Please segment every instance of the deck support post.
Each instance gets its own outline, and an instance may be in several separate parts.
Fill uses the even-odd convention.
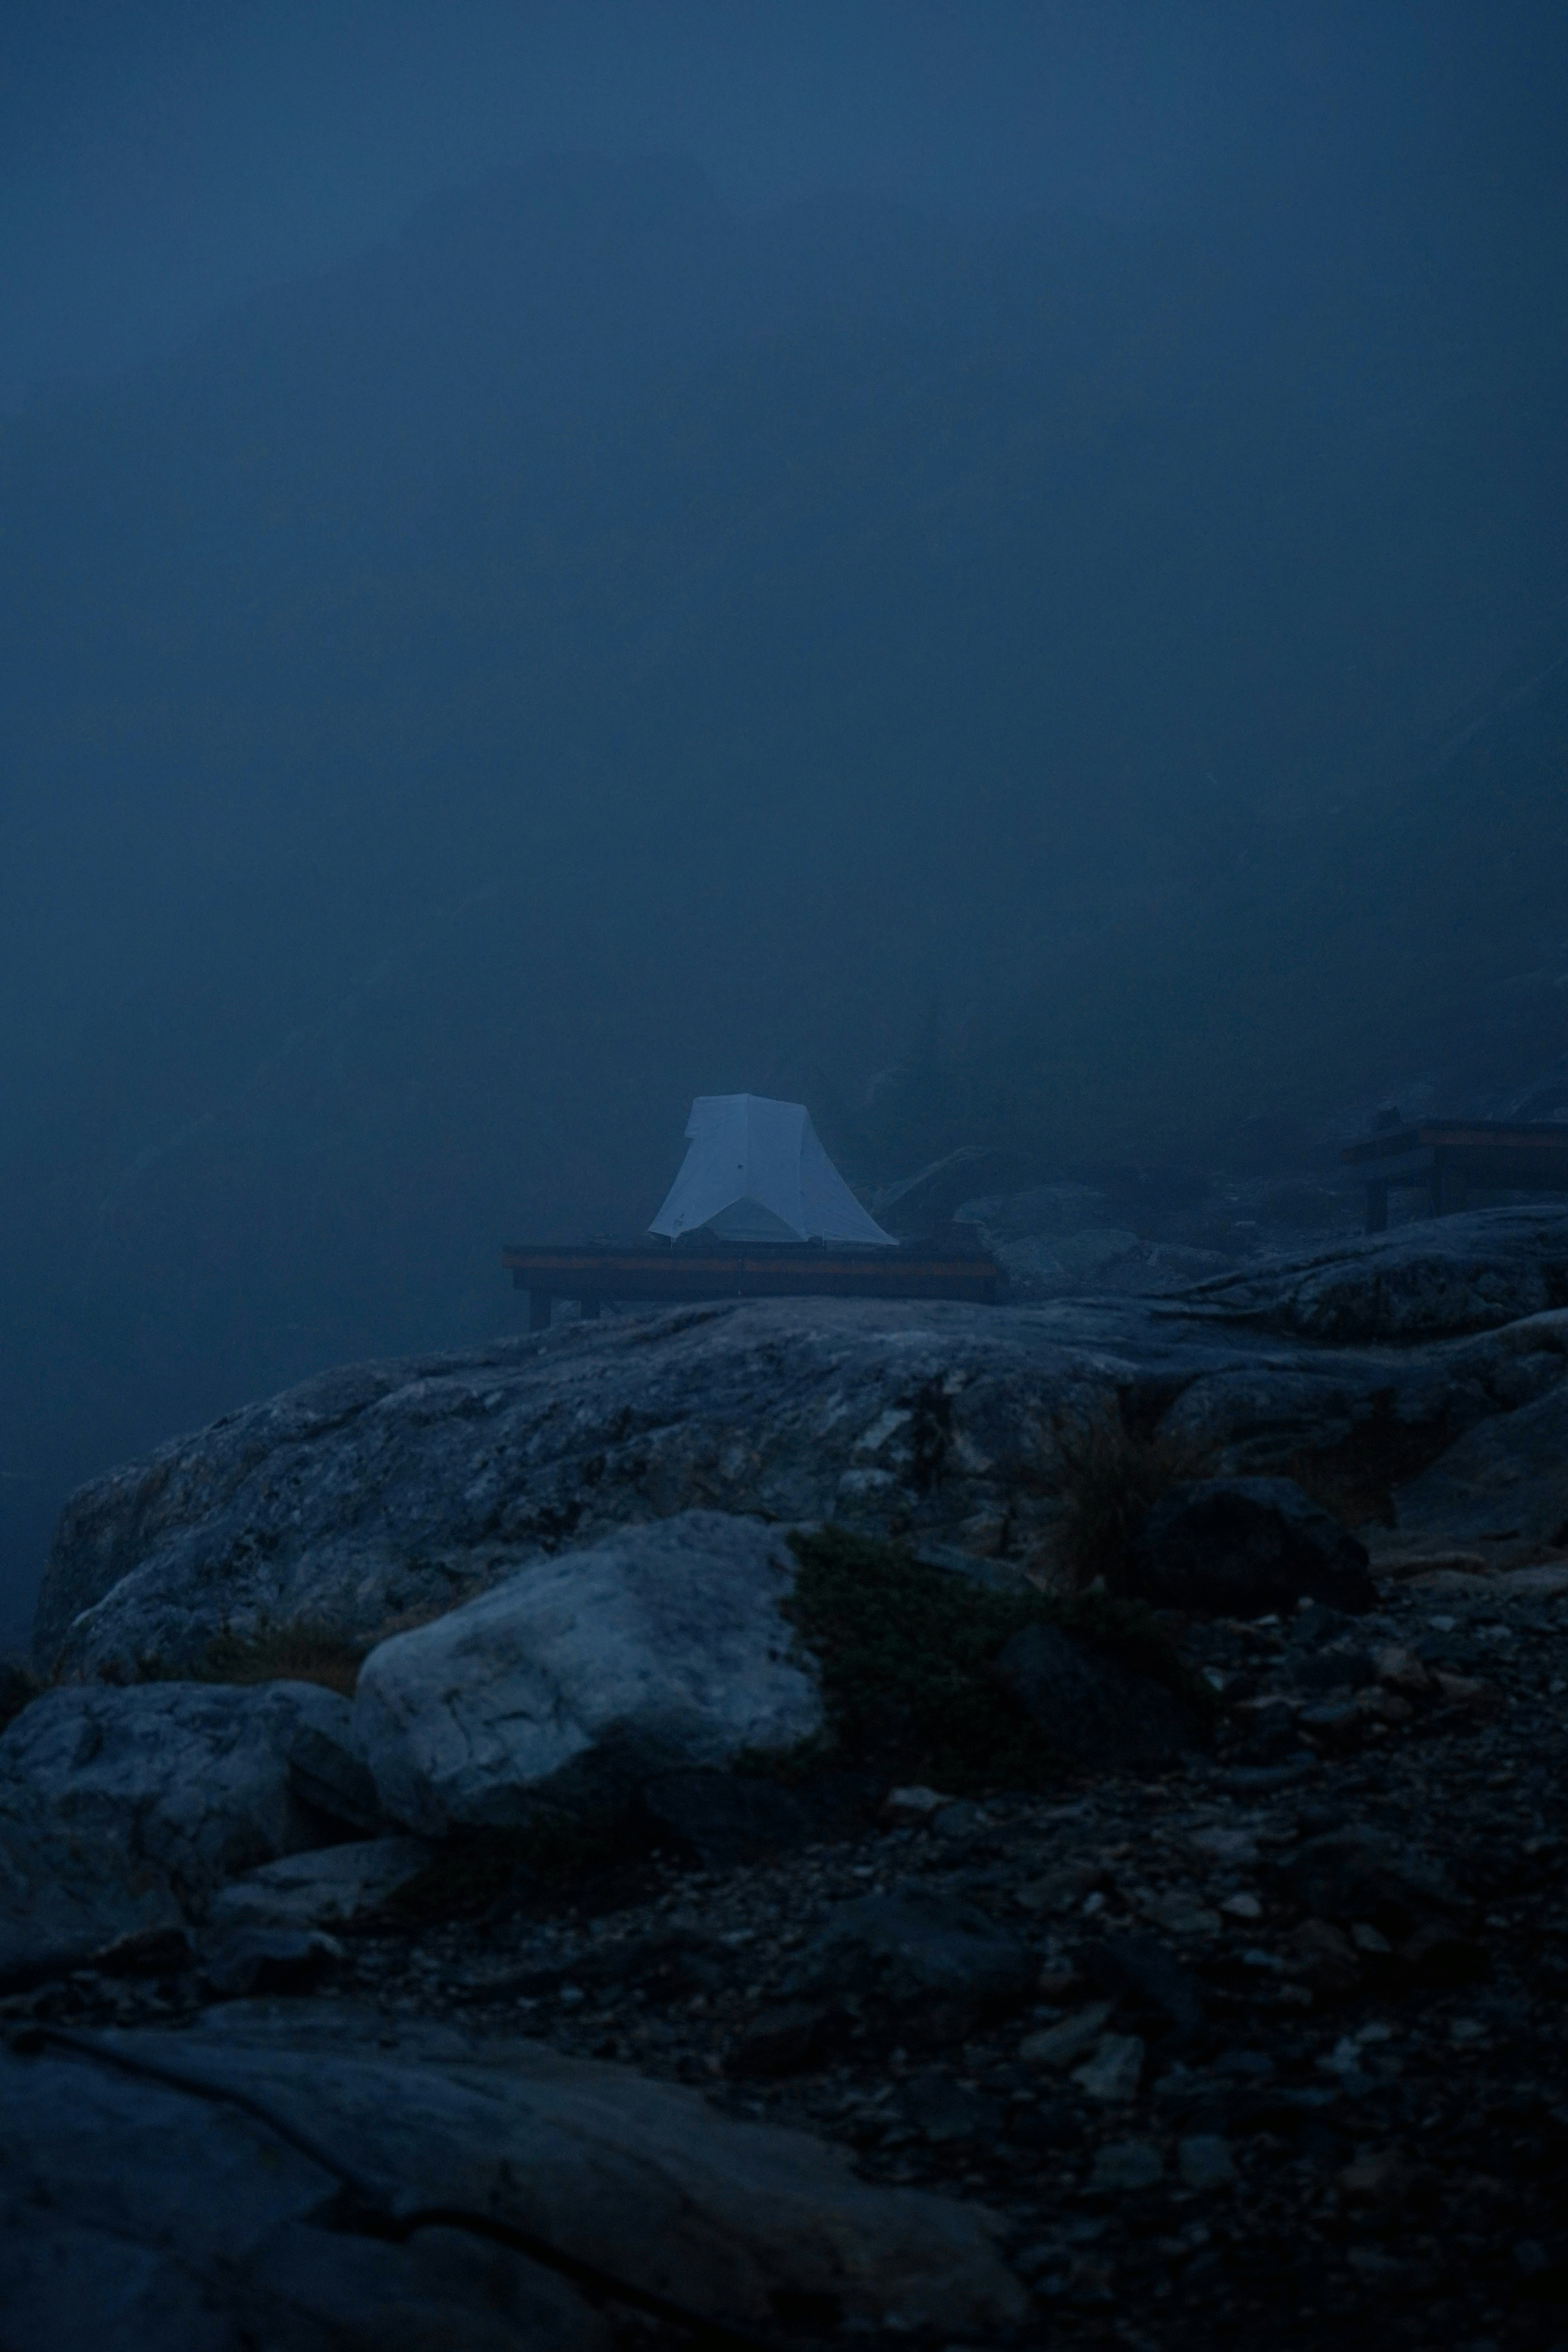
[[[1467,1172],[1462,1165],[1457,1165],[1439,1150],[1435,1154],[1431,1179],[1432,1213],[1435,1216],[1460,1213],[1467,1205]]]

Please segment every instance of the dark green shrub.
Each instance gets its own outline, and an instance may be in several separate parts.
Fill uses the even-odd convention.
[[[1144,1606],[1100,1592],[1072,1596],[997,1591],[917,1560],[906,1549],[832,1526],[789,1538],[800,1566],[786,1613],[820,1669],[827,1720],[826,1735],[796,1765],[832,1762],[953,1790],[1046,1786],[1061,1776],[1063,1764],[1037,1727],[1016,1708],[993,1675],[994,1661],[1010,1637],[1031,1622],[1049,1622],[1162,1682],[1205,1711],[1213,1697]]]

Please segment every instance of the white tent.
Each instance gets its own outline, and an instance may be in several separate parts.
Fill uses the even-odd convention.
[[[744,1095],[695,1098],[686,1132],[689,1149],[678,1176],[649,1232],[673,1239],[700,1229],[734,1242],[793,1242],[818,1238],[830,1242],[897,1246],[854,1197],[825,1153],[805,1106]]]

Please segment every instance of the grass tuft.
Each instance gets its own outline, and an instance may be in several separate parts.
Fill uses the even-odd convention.
[[[211,1637],[199,1661],[190,1666],[174,1666],[153,1657],[140,1661],[137,1678],[142,1681],[186,1681],[237,1685],[256,1685],[285,1680],[312,1682],[352,1697],[361,1665],[373,1643],[352,1640],[333,1628],[304,1619],[279,1624],[264,1620],[243,1633],[225,1626]]]
[[[1054,1433],[1062,1515],[1054,1531],[1055,1564],[1072,1592],[1084,1596],[1100,1580],[1113,1593],[1127,1587],[1139,1533],[1150,1510],[1177,1484],[1212,1474],[1213,1454],[1202,1445],[1130,1427],[1120,1398],[1113,1398],[1080,1416],[1058,1422]]]

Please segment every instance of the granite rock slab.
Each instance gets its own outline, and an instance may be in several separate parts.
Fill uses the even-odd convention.
[[[128,2323],[109,2332],[118,2347],[350,2344],[600,2347],[605,2323],[547,2255],[584,2266],[606,2284],[660,2298],[701,2319],[771,2334],[801,2312],[927,2327],[963,2339],[1019,2319],[1027,2297],[995,2250],[997,2225],[984,2209],[925,2193],[865,2186],[841,2153],[800,2132],[721,2117],[697,2093],[524,2041],[473,2045],[448,2029],[423,2028],[396,2038],[342,2002],[233,2003],[187,2032],[126,2032],[0,2059],[7,2132],[0,2214],[0,2298],[17,2352],[75,2339],[61,2322],[110,2317],[117,2292]],[[484,2333],[474,2320],[488,2291],[500,2307]],[[380,2307],[387,2332],[365,2332]]]

